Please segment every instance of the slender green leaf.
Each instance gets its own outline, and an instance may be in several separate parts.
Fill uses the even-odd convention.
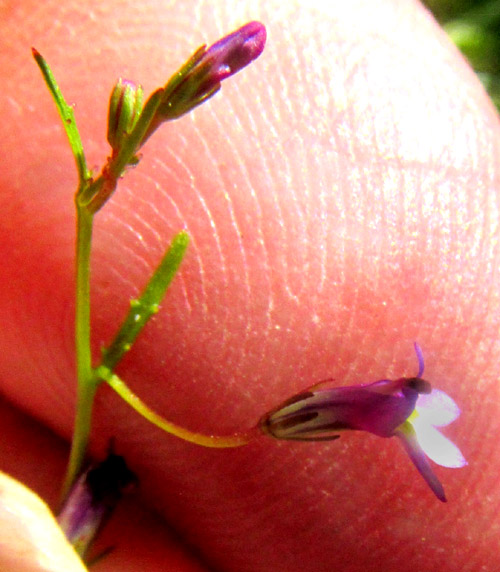
[[[174,237],[168,250],[152,276],[140,297],[131,301],[129,312],[115,338],[109,347],[103,350],[102,365],[112,371],[132,345],[141,331],[152,316],[158,312],[159,306],[182,261],[189,242],[189,238],[186,232],[182,231]]]
[[[73,109],[66,102],[51,70],[48,64],[41,54],[34,48],[32,48],[33,56],[41,71],[47,85],[55,102],[63,123],[76,163],[79,177],[80,185],[89,179],[91,175],[88,170],[81,140],[74,116]]]

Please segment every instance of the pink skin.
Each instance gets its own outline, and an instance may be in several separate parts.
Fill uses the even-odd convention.
[[[266,410],[313,383],[332,376],[340,386],[414,375],[413,341],[418,340],[426,356],[426,379],[454,397],[464,414],[444,432],[458,443],[470,465],[462,470],[435,469],[448,495],[448,505],[437,502],[397,442],[359,433],[331,443],[305,444],[262,439],[240,450],[206,450],[165,435],[138,417],[107,388],[97,398],[92,453],[103,457],[111,435],[141,479],[141,493],[114,527],[128,529],[115,552],[94,568],[98,571],[115,570],[126,557],[148,559],[144,569],[181,571],[204,570],[176,540],[164,541],[172,528],[212,570],[248,572],[295,570],[330,572],[496,569],[498,558],[500,388],[498,207],[500,130],[498,118],[475,77],[426,12],[413,1],[301,2],[248,2],[202,2],[94,2],[85,10],[75,1],[38,3],[30,0],[2,9],[2,146],[0,338],[0,378],[2,395],[67,440],[71,434],[75,385],[72,343],[74,215],[71,196],[76,182],[74,167],[56,112],[29,52],[33,44],[47,57],[69,102],[73,102],[91,167],[100,164],[108,151],[105,144],[106,99],[118,75],[142,82],[148,94],[199,45],[216,39],[255,17],[267,24],[268,42],[262,58],[227,83],[211,102],[156,134],[144,149],[144,160],[127,178],[97,221],[93,265],[93,320],[96,349],[111,337],[131,297],[138,293],[172,235],[184,227],[193,238],[189,253],[160,313],[119,369],[134,390],[166,417],[199,431],[225,433],[252,426]],[[61,447],[13,414],[0,416],[2,431],[16,447],[3,446],[2,466],[54,501],[64,454]],[[158,512],[160,518],[141,509],[140,502]]]

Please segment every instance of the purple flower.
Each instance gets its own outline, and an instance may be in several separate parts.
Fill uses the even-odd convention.
[[[442,486],[429,465],[426,455],[438,464],[449,467],[460,467],[467,464],[458,448],[434,428],[449,424],[461,414],[453,400],[442,391],[432,390],[430,384],[421,378],[424,366],[419,346],[415,345],[419,364],[419,371],[416,377],[377,381],[373,383],[346,387],[324,387],[330,382],[324,382],[287,400],[262,418],[259,423],[260,429],[265,433],[278,439],[310,441],[332,440],[340,437],[339,430],[363,430],[382,437],[398,436],[402,441],[411,459],[438,498],[442,501],[446,500]]]

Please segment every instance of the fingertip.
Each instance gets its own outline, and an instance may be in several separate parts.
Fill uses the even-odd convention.
[[[46,505],[36,494],[20,483],[0,471],[0,528],[2,532],[2,540],[0,544],[0,569],[11,572],[33,572],[37,571],[52,572],[85,572],[85,567],[65,538],[54,517]]]

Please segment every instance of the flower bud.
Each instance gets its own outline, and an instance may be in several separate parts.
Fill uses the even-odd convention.
[[[120,78],[113,89],[110,99],[109,106],[107,139],[114,152],[120,150],[126,137],[131,133],[139,117],[142,110],[143,96],[143,87],[131,81]]]
[[[164,99],[160,107],[159,114],[164,120],[177,118],[195,108],[216,93],[220,88],[222,81],[238,72],[260,56],[264,48],[266,39],[266,29],[261,23],[254,21],[248,23],[232,33],[219,40],[207,49],[203,45],[166,85]]]

